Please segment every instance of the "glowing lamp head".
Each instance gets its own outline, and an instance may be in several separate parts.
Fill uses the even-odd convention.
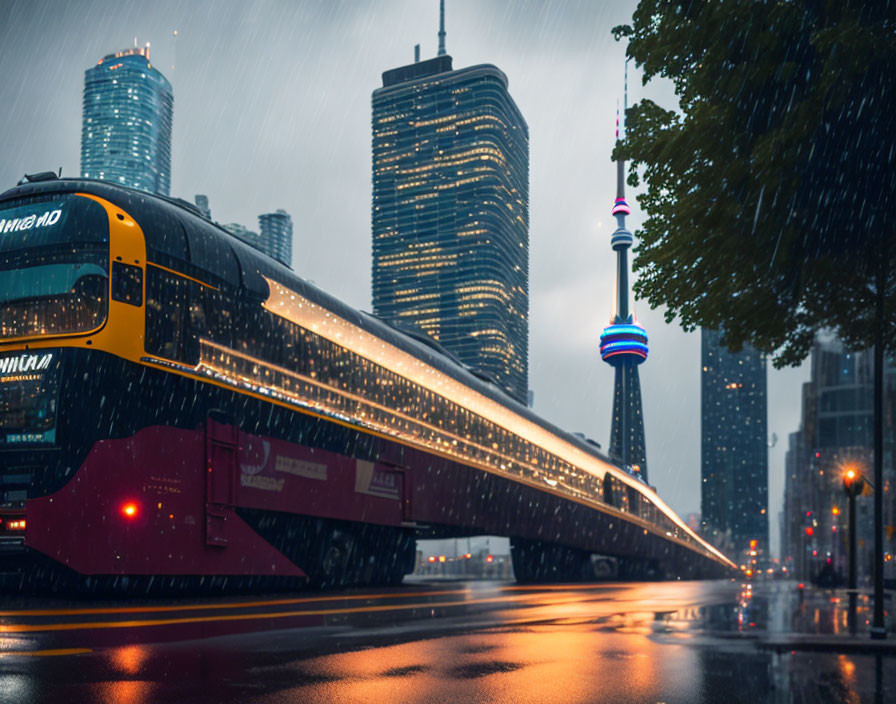
[[[136,518],[139,512],[138,506],[135,502],[129,501],[122,504],[121,509],[121,515],[127,519],[132,519]]]
[[[864,486],[864,477],[855,469],[850,467],[843,473],[843,487],[846,494],[851,497],[854,497],[862,493]]]

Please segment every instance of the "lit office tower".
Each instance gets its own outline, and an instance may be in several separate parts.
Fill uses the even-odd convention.
[[[372,285],[374,313],[394,324],[428,334],[463,363],[491,379],[521,402],[526,404],[528,376],[528,127],[508,90],[507,77],[492,64],[454,70],[444,47],[444,18],[442,14],[437,57],[384,72],[382,85],[372,95],[373,193],[372,212],[373,246]]]
[[[131,187],[164,195],[169,195],[170,180],[173,95],[169,82],[150,62],[148,45],[144,48],[128,49],[107,55],[85,73],[81,151],[81,177],[102,179]]]
[[[717,543],[724,544],[738,554],[747,549],[751,540],[758,540],[758,546],[767,556],[769,545],[768,496],[767,393],[766,358],[749,345],[738,353],[732,353],[720,345],[721,333],[703,329],[702,334],[701,432],[702,519],[706,535]]]
[[[259,215],[259,240],[260,248],[271,257],[286,265],[291,267],[292,255],[292,247],[293,225],[290,215],[281,208],[273,213]]]

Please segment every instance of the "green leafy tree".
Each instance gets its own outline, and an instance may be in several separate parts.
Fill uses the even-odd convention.
[[[680,109],[670,110],[644,99],[627,112],[628,132],[613,156],[632,160],[631,185],[646,184],[639,201],[647,215],[633,265],[638,277],[634,292],[655,307],[665,305],[667,322],[677,318],[686,330],[701,326],[724,331],[724,343],[735,351],[747,342],[772,355],[776,367],[798,363],[808,355],[818,330],[832,329],[853,349],[875,348],[875,602],[874,625],[883,627],[881,572],[882,420],[881,408],[883,353],[896,351],[896,217],[896,5],[893,1],[819,0],[641,0],[630,24],[613,29],[616,38],[628,38],[628,55],[643,69],[645,82],[659,76],[673,81]]]
[[[833,329],[856,350],[874,345],[879,331],[888,350],[896,349],[896,287],[889,259],[896,256],[893,225],[896,200],[896,5],[838,0],[831,2],[682,1],[641,0],[630,26],[614,28],[615,35],[629,39],[628,54],[643,68],[645,82],[659,75],[673,81],[680,104],[676,111],[643,99],[627,112],[628,131],[618,153],[632,161],[631,185],[638,185],[641,173],[647,189],[638,199],[648,217],[640,231],[634,266],[638,273],[635,292],[654,306],[665,306],[668,321],[678,318],[686,330],[701,326],[725,330],[725,343],[735,351],[747,342],[773,355],[777,367],[804,360],[819,328]]]

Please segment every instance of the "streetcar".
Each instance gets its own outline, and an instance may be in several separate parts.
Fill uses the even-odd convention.
[[[588,579],[593,554],[616,556],[630,574],[726,575],[734,565],[686,526],[652,488],[613,463],[592,445],[555,427],[427,341],[350,307],[206,219],[191,204],[95,180],[61,179],[49,173],[31,177],[0,196],[0,564],[23,566],[33,583],[104,585],[136,589],[310,584],[317,587],[396,584],[414,568],[416,538],[495,533],[511,537],[516,577],[522,581]]]

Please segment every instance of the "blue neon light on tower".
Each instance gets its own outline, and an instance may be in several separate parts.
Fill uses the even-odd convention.
[[[633,242],[633,234],[626,229],[625,218],[631,211],[625,199],[625,161],[620,159],[617,163],[617,193],[612,212],[617,221],[617,228],[611,236],[611,247],[617,254],[617,313],[601,335],[600,351],[602,359],[615,368],[614,400],[609,453],[611,458],[623,467],[647,482],[646,450],[638,366],[647,359],[648,349],[646,332],[629,311],[629,294],[627,253]],[[620,137],[619,117],[617,117],[617,141]],[[627,68],[626,64],[626,95],[624,107],[627,107]]]

